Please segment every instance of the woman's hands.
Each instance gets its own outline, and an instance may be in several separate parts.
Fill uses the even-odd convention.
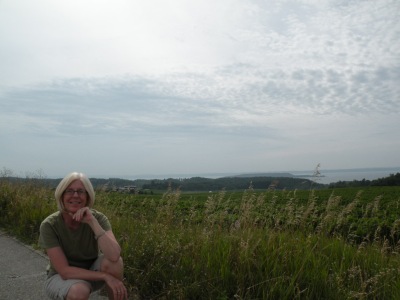
[[[82,207],[84,208],[80,208],[76,213],[72,215],[73,220],[78,221],[76,222],[88,223],[88,224],[94,220],[95,219],[89,207]]]
[[[106,284],[108,288],[108,293],[112,293],[113,294],[113,298],[111,299],[117,300],[121,300],[128,299],[128,295],[127,290],[123,283],[123,282],[109,274],[107,274],[105,281]]]
[[[121,249],[114,235],[111,230],[105,231],[101,226],[97,220],[93,215],[91,209],[88,207],[82,207],[74,213],[69,214],[75,223],[85,223],[89,225],[93,231],[95,237],[102,237],[98,239],[98,244],[99,248],[106,258],[114,262],[118,260],[121,255]]]

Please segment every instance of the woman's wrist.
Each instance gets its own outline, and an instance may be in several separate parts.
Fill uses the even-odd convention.
[[[109,278],[107,277],[111,276],[109,274],[105,272],[101,272],[102,276],[101,275],[102,279],[100,280],[107,282],[107,281]]]

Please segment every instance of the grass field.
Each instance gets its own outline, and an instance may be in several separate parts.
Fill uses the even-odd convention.
[[[256,191],[251,188],[241,192],[187,193],[171,190],[156,195],[137,195],[97,192],[95,208],[108,216],[123,250],[126,281],[130,289],[144,299],[400,299],[400,206],[400,187],[353,188],[311,191]],[[53,191],[39,186],[34,180],[30,183],[16,184],[3,179],[0,183],[0,225],[29,244],[36,245],[39,225],[44,218],[56,209]]]

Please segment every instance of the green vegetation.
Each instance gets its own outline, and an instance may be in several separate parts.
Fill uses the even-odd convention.
[[[200,177],[178,179],[171,178],[165,179],[154,179],[150,180],[142,179],[131,180],[114,178],[105,179],[93,178],[89,178],[95,188],[107,191],[115,190],[124,186],[134,186],[142,190],[155,191],[165,191],[169,188],[178,189],[185,192],[198,191],[218,191],[223,189],[228,190],[246,190],[251,182],[254,189],[259,189],[264,190],[268,188],[272,188],[280,190],[285,189],[308,189],[311,187],[315,189],[326,188],[326,185],[316,183],[308,179],[289,177],[226,177],[213,179]],[[40,178],[41,184],[55,188],[62,179],[50,179]],[[26,178],[8,177],[11,182],[22,182],[31,181],[33,178]]]
[[[239,192],[221,190],[210,193],[182,193],[178,190],[170,188],[164,194],[144,195],[109,193],[97,190],[95,208],[105,213],[109,217],[123,250],[126,281],[132,292],[138,294],[144,299],[400,299],[400,206],[400,187],[372,187],[312,190],[267,190],[261,191],[249,187]],[[39,224],[47,215],[56,210],[52,189],[42,181],[33,179],[22,181],[15,181],[3,176],[0,180],[0,226],[27,242],[35,246],[37,242]]]
[[[366,179],[361,180],[345,181],[340,181],[336,183],[333,183],[329,185],[330,188],[341,187],[354,187],[375,186],[400,186],[400,173],[395,173],[397,174],[391,174],[390,176],[373,180],[364,180]]]
[[[271,177],[260,176],[256,177],[226,177],[213,179],[207,178],[197,177],[182,179],[174,179],[152,180],[143,184],[142,188],[152,190],[167,190],[167,188],[178,189],[185,192],[188,191],[218,191],[223,189],[228,190],[243,190],[248,188],[250,183],[254,189],[258,189],[265,190],[269,188],[282,190],[283,189],[308,189],[312,186],[314,189],[319,188],[324,188],[324,185],[313,182],[308,179],[289,177]]]

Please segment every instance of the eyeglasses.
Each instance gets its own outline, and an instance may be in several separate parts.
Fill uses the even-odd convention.
[[[64,191],[64,195],[71,196],[72,196],[76,193],[79,194],[77,195],[81,197],[85,195],[86,195],[87,192],[85,190],[81,189],[76,190],[70,189],[68,189]]]

